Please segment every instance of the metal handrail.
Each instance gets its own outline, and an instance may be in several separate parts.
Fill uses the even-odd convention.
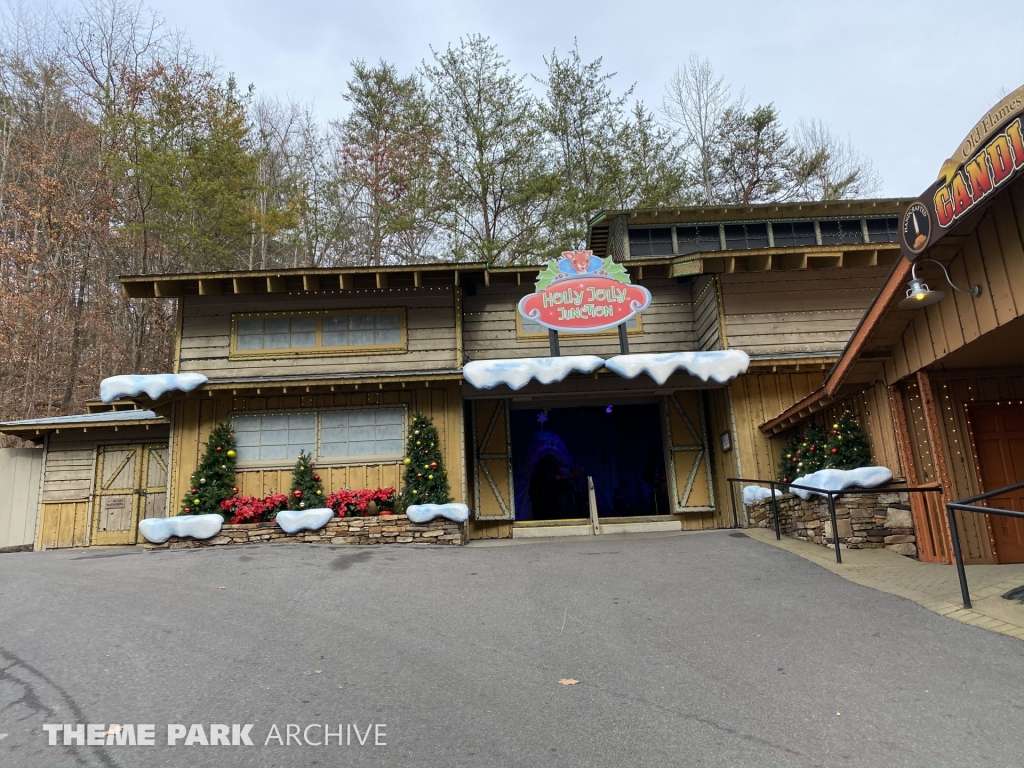
[[[781,541],[781,534],[777,502],[775,492],[775,486],[781,486],[790,489],[795,488],[827,496],[831,521],[836,563],[842,563],[834,500],[837,496],[855,494],[895,492],[917,492],[921,493],[942,492],[942,486],[938,484],[914,487],[894,487],[890,484],[872,488],[851,488],[839,491],[817,488],[799,484],[771,480],[738,478],[727,478],[733,509],[734,527],[738,527],[734,483],[740,482],[766,484],[770,486],[772,507],[776,539]],[[904,486],[906,481],[901,481]]]
[[[1024,483],[1018,483],[1000,489],[955,501],[946,504],[947,521],[949,526],[964,608],[968,609],[972,607],[969,594],[958,531],[954,510],[1016,518],[1024,518],[1024,512],[977,506],[973,503],[1024,488]]]

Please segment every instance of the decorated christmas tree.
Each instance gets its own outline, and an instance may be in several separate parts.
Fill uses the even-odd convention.
[[[445,504],[451,502],[450,491],[439,443],[437,432],[430,418],[418,413],[413,416],[407,444],[406,456],[403,461],[405,468],[404,486],[402,490],[402,508],[416,504]]]
[[[230,423],[226,422],[218,425],[211,431],[203,457],[190,479],[190,489],[183,500],[180,514],[224,514],[220,507],[221,502],[235,495],[236,447]]]
[[[294,467],[289,502],[290,508],[294,510],[312,508],[320,508],[325,506],[325,499],[320,476],[316,472],[311,456],[302,450]]]
[[[816,425],[811,424],[806,427],[802,436],[792,437],[782,456],[779,466],[779,480],[785,482],[796,482],[799,478],[827,467],[827,459],[828,454],[827,447],[828,435],[826,431]]]
[[[829,467],[846,470],[853,469],[869,465],[871,460],[869,445],[859,425],[851,412],[846,410],[831,427],[826,446],[826,455]]]

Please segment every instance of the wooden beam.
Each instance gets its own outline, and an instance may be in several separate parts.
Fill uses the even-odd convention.
[[[287,293],[287,282],[285,278],[281,276],[268,276],[266,279],[267,289],[268,293]]]
[[[417,270],[413,272],[414,283],[414,287],[418,288],[422,287],[422,272]]]
[[[779,254],[779,268],[785,271],[800,270],[807,269],[808,261],[806,253],[792,253],[788,254]]]
[[[747,258],[747,272],[767,271],[771,269],[772,263],[772,258],[771,254],[766,254],[762,255],[752,255]]]
[[[863,267],[876,266],[878,263],[878,250],[875,249],[867,251],[844,252],[843,266],[848,268],[855,267]]]
[[[843,260],[844,256],[842,252],[821,252],[817,253],[808,254],[808,263],[811,268],[819,269],[830,268],[837,268],[843,266]]]
[[[238,278],[233,278],[233,292],[236,294],[251,294],[255,292],[253,278],[240,277]]]
[[[154,281],[153,285],[155,297],[163,298],[170,297],[180,297],[182,293],[181,283],[177,281]]]
[[[489,287],[490,285],[490,273],[488,269],[484,269],[484,282],[485,286]]]
[[[339,274],[339,282],[340,290],[347,291],[353,290],[354,284],[354,279],[352,274],[348,273]]]
[[[152,298],[156,296],[154,283],[147,281],[143,282],[122,283],[121,288],[123,295],[128,298]]]
[[[942,507],[956,498],[947,465],[942,438],[941,419],[934,397],[930,377],[924,368],[918,370],[916,376],[934,470],[942,488]],[[952,544],[948,524],[941,524],[944,549],[949,554],[947,562],[952,562]],[[943,516],[936,515],[944,523]]]
[[[376,281],[376,285],[377,289],[386,289],[388,286],[388,273],[378,271],[375,274]]]
[[[221,295],[222,289],[221,281],[218,279],[199,279],[199,294],[202,296],[217,296]]]
[[[303,290],[309,292],[316,292],[320,290],[320,280],[319,275],[307,275],[303,275]]]

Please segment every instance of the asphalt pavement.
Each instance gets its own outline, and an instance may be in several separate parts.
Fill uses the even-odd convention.
[[[1024,762],[1024,645],[1018,640],[943,618],[901,598],[854,584],[792,554],[731,531],[693,534],[530,541],[507,546],[438,547],[273,545],[146,552],[136,548],[0,554],[0,766],[182,765],[581,766],[1021,766]],[[76,724],[93,725],[94,745],[73,743]],[[115,743],[144,733],[154,725],[154,747]],[[216,734],[232,734],[239,746],[203,745]],[[335,736],[323,746],[324,723]]]

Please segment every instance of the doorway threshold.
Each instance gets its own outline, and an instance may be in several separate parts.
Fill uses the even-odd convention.
[[[521,521],[513,523],[512,539],[593,535],[593,529],[589,519],[578,519],[543,521]],[[677,518],[666,516],[636,517],[602,518],[599,522],[599,533],[603,535],[633,533],[673,532],[682,530],[681,521]]]

